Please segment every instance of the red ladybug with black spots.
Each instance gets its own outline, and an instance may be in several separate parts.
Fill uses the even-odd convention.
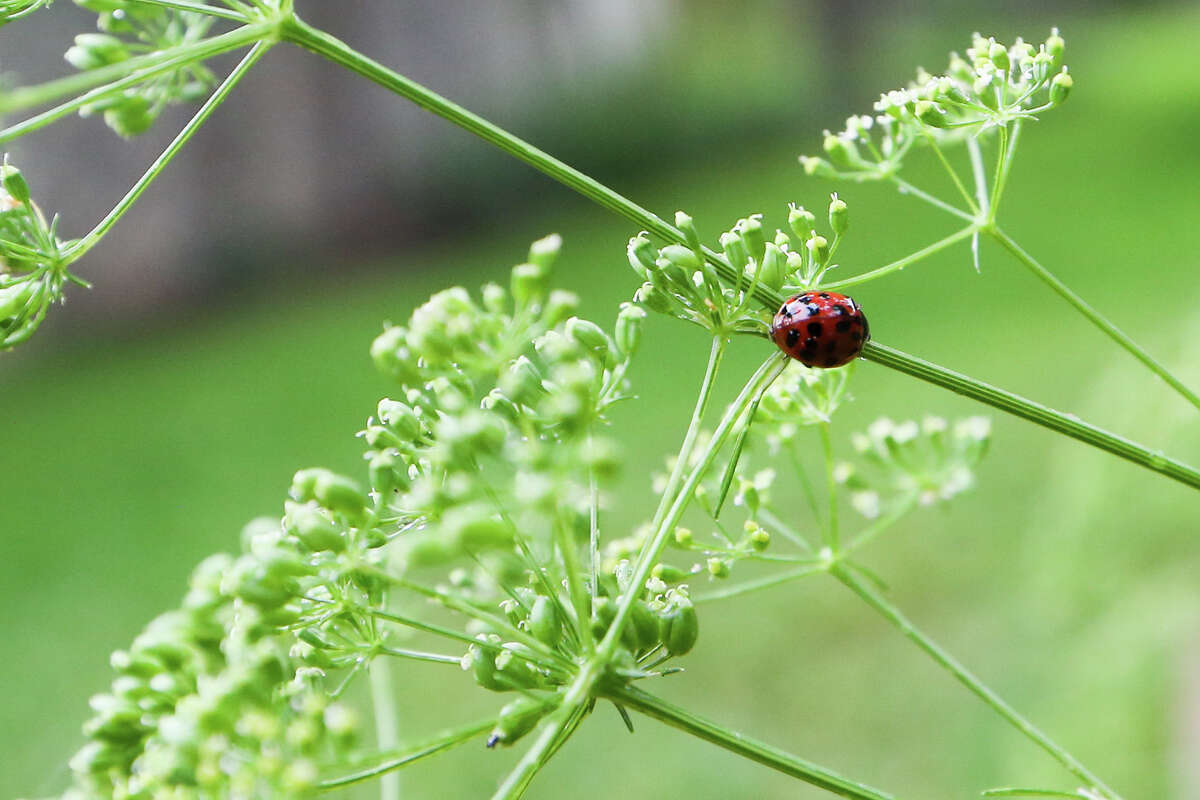
[[[823,291],[809,291],[789,297],[774,316],[770,332],[775,343],[790,356],[809,367],[830,368],[842,366],[858,356],[869,337],[869,326],[858,303],[846,295]]]

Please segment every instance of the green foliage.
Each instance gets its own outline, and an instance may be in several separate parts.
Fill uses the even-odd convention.
[[[127,650],[114,654],[112,690],[95,698],[68,797],[292,797],[372,778],[490,730],[488,746],[532,742],[495,795],[516,798],[602,699],[613,702],[632,729],[626,706],[816,786],[850,797],[883,800],[887,795],[681,710],[633,685],[672,674],[700,637],[697,605],[820,573],[841,582],[1080,782],[1079,795],[1116,800],[1118,795],[924,634],[872,586],[881,582],[857,559],[860,548],[917,507],[950,500],[971,486],[991,430],[986,419],[877,422],[851,439],[859,463],[838,462],[832,427],[855,370],[810,371],[772,350],[712,425],[708,412],[727,343],[736,333],[762,337],[784,292],[877,281],[964,239],[990,235],[1095,325],[1199,407],[1200,399],[1016,244],[996,222],[1022,124],[1064,101],[1072,86],[1057,31],[1039,48],[975,37],[965,59],[953,55],[948,72],[883,95],[873,116],[854,117],[823,142],[827,158],[801,157],[809,175],[885,181],[969,223],[966,228],[892,263],[830,284],[825,280],[850,224],[847,202],[832,194],[824,235],[813,213],[793,204],[784,230],[769,234],[759,214],[744,217],[707,249],[690,215],[678,213],[673,226],[557,160],[374,62],[297,18],[289,3],[226,1],[223,7],[182,0],[77,0],[99,15],[100,34],[81,34],[66,56],[82,75],[24,95],[30,105],[83,89],[75,99],[3,133],[12,139],[73,110],[103,113],[107,124],[125,137],[145,131],[168,104],[198,99],[214,81],[203,61],[241,45],[254,47],[120,204],[83,239],[63,243],[33,203],[21,172],[6,164],[0,174],[0,330],[5,348],[29,337],[72,275],[67,269],[109,230],[269,47],[280,39],[299,44],[423,104],[646,228],[628,244],[628,262],[643,284],[619,309],[613,332],[578,315],[578,297],[550,287],[561,242],[556,235],[535,242],[505,287],[489,283],[476,298],[459,286],[436,293],[402,325],[388,326],[369,348],[377,368],[397,383],[362,430],[367,483],[317,466],[295,473],[280,520],[256,520],[244,529],[240,556],[213,556],[198,567],[180,607],[155,619]],[[711,348],[683,443],[653,482],[658,504],[629,535],[614,535],[601,519],[624,461],[610,428],[613,405],[631,399],[627,377],[649,310],[694,324],[711,334]],[[388,693],[376,690],[374,711],[383,751],[369,755],[356,744],[354,715],[339,698],[383,657],[459,666],[478,687],[510,696],[492,718],[462,727],[416,751],[391,752]],[[1196,487],[1197,471],[1073,418],[875,343],[864,357],[993,405]],[[966,210],[914,187],[897,174],[917,143],[928,143],[964,201]],[[812,516],[802,523],[775,486],[784,467],[794,470]],[[868,523],[845,545],[839,498],[846,493]],[[821,449],[825,508],[803,465],[802,449]],[[974,193],[941,149],[965,142]],[[782,565],[766,577],[730,582],[740,562]],[[437,640],[450,653],[396,646],[415,636]],[[997,133],[991,170],[985,168],[981,134]],[[235,20],[240,28],[208,38],[214,19]],[[42,4],[20,3],[3,18],[21,17]]]

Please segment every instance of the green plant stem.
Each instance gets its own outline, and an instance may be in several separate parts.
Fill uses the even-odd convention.
[[[361,54],[339,40],[294,18],[281,22],[281,37],[342,65],[475,134],[559,182],[667,240],[686,245],[682,232],[637,204],[528,143]],[[1077,438],[1200,489],[1200,472],[1087,424],[1023,398],[876,343],[868,343],[863,356],[875,362],[951,390]],[[733,285],[739,273],[721,256],[706,248],[705,256],[723,278]],[[784,296],[760,284],[753,295],[769,309],[779,308]],[[979,231],[973,225],[953,235],[963,239]],[[832,288],[848,285],[844,282],[828,285]]]
[[[621,596],[617,612],[595,654],[582,665],[574,680],[566,689],[561,706],[540,724],[534,742],[511,771],[493,796],[493,800],[512,800],[520,796],[554,749],[560,745],[564,730],[593,697],[593,689],[607,671],[638,592],[630,591]],[[630,581],[632,587],[643,586],[654,563],[691,498],[697,485],[711,467],[722,447],[749,406],[760,393],[786,367],[787,357],[778,352],[762,363],[727,410],[696,465],[678,490],[668,511],[659,525],[653,538],[644,545]],[[701,392],[711,391],[711,380],[706,376]]]
[[[108,230],[112,228],[188,142],[256,62],[266,53],[274,42],[262,40],[257,42],[212,94],[204,104],[123,198],[93,230],[64,250],[62,259],[65,264],[70,264],[84,255],[101,240]]]
[[[188,0],[134,0],[137,4],[158,6],[183,11],[189,11],[203,14],[214,17],[236,21],[246,21],[245,16],[231,9],[218,7]]]
[[[967,204],[973,214],[979,214],[980,210],[976,205],[957,172],[950,163],[934,137],[922,126],[922,131],[926,136],[933,150],[957,189]]]
[[[160,61],[145,69],[130,74],[118,80],[95,88],[73,99],[24,120],[0,131],[0,143],[12,141],[49,125],[61,118],[87,105],[104,99],[160,75],[168,73],[216,54],[244,46],[249,43],[244,36],[239,36],[222,43],[222,47],[214,52],[199,56],[192,52],[181,53]],[[242,33],[245,28],[233,33]],[[206,42],[217,42],[216,38]]]
[[[994,223],[999,206],[1010,174],[1022,128],[1022,120],[1016,120],[1013,124],[1011,135],[1008,139],[1007,147],[999,163],[999,172],[993,189],[993,193],[989,215],[989,221]]]
[[[944,388],[1083,442],[1192,487],[1200,489],[1200,472],[1192,467],[1079,419],[1075,416],[1062,413],[1007,391],[875,342],[868,342],[863,351],[863,358]]]
[[[432,755],[442,752],[482,734],[493,728],[496,723],[496,718],[488,718],[454,729],[406,750],[395,753],[386,753],[378,755],[379,763],[356,772],[322,781],[318,785],[318,789],[325,791],[350,785],[378,777]]]
[[[1127,335],[1080,297],[1052,273],[1035,259],[999,227],[988,230],[994,238],[1032,272],[1038,278],[1046,284],[1104,333],[1170,386],[1196,408],[1200,410],[1200,397],[1185,385]]]
[[[979,229],[975,224],[971,224],[909,255],[881,267],[844,279],[827,283],[822,283],[821,288],[825,289],[838,290],[864,283],[894,272],[902,270],[909,266],[933,255],[975,234]]]
[[[47,103],[62,97],[73,96],[139,71],[150,69],[167,60],[187,59],[194,63],[271,37],[275,26],[274,22],[262,22],[244,26],[220,35],[176,47],[169,50],[152,52],[109,65],[81,72],[35,86],[19,88],[0,94],[0,114],[8,114]]]
[[[974,216],[948,203],[902,179],[894,175],[889,179],[898,187],[899,193],[913,196],[948,213],[958,217],[968,222],[975,222]]]
[[[368,667],[368,673],[373,714],[376,730],[377,743],[381,751],[395,750],[399,744],[399,735],[395,717],[395,700],[392,683],[392,675],[389,662],[385,659],[375,658]],[[400,800],[399,774],[392,770],[381,777],[380,800]]]
[[[834,478],[835,465],[830,422],[824,421],[819,424],[819,428],[825,469],[826,492],[828,497],[828,516],[829,522],[827,543],[833,553],[838,553],[840,549],[840,539],[838,509],[838,495],[836,482]]]
[[[1079,779],[1106,793],[1111,800],[1121,800],[1117,794],[1073,756],[1014,709],[953,657],[918,629],[893,605],[872,588],[835,562],[829,568],[830,573],[880,614],[891,624],[997,713]]]
[[[977,140],[973,137],[967,137],[966,143],[974,180],[976,193],[980,207],[985,218],[990,215],[989,196],[981,149]]]
[[[893,796],[856,781],[849,779],[818,765],[699,717],[662,699],[634,687],[620,686],[605,691],[605,697],[678,729],[716,745],[736,754],[843,797],[859,800],[892,800]]]
[[[824,573],[827,569],[827,565],[823,562],[818,564],[811,564],[780,572],[760,578],[739,583],[721,590],[705,593],[694,598],[693,601],[698,604],[727,599],[747,594],[813,575]]]

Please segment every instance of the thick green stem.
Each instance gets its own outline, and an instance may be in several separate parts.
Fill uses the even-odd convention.
[[[174,158],[258,60],[263,56],[273,43],[267,39],[257,42],[202,106],[193,117],[124,197],[93,230],[65,250],[63,254],[63,261],[68,264],[78,260],[100,241],[107,231],[111,229]]]
[[[877,592],[836,562],[830,568],[830,573],[878,612],[890,623],[979,698],[1080,780],[1102,791],[1112,800],[1121,800],[1117,794],[1073,756],[1019,713],[948,653],[913,625],[900,611]]]
[[[741,756],[843,797],[859,800],[893,800],[893,796],[838,774],[823,767],[699,717],[679,707],[634,687],[623,686],[608,690],[605,694],[610,699]]]
[[[888,367],[970,398],[1088,444],[1192,487],[1200,489],[1200,472],[1192,467],[1079,419],[1073,415],[1068,415],[1004,390],[875,342],[868,342],[861,355],[867,360]]]
[[[1001,229],[994,228],[989,231],[995,239],[1041,280],[1103,332],[1159,377],[1195,407],[1200,409],[1200,397],[1183,383],[1128,336],[1102,315],[1035,259]]]
[[[245,16],[231,9],[214,6],[188,0],[134,0],[134,2],[147,5],[154,5],[181,11],[189,11],[224,19],[238,21],[245,21]]]

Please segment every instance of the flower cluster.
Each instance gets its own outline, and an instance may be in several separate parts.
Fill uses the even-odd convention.
[[[647,308],[696,324],[717,334],[742,333],[763,333],[770,321],[755,294],[760,287],[774,292],[796,292],[817,285],[826,272],[837,265],[831,262],[849,225],[848,205],[834,193],[828,209],[829,237],[818,230],[816,215],[799,205],[789,206],[788,231],[777,229],[770,235],[761,214],[748,215],[719,237],[719,244],[726,263],[734,270],[735,280],[722,282],[714,266],[713,255],[702,246],[692,219],[682,211],[676,214],[676,225],[683,233],[688,243],[655,248],[644,232],[630,240],[627,250],[629,264],[643,283],[634,298]]]
[[[79,6],[98,14],[97,24],[101,32],[79,34],[64,56],[71,65],[83,72],[119,63],[139,55],[173,49],[200,40],[210,28],[214,18],[208,15],[134,0],[74,0]],[[214,75],[201,62],[195,62],[145,81],[123,92],[83,106],[80,110],[81,116],[100,114],[111,129],[123,137],[132,137],[147,131],[170,104],[194,102],[204,97],[214,82]]]
[[[824,156],[800,156],[800,160],[807,174],[861,180],[887,179],[898,173],[909,150],[918,143],[948,143],[1022,119],[1028,119],[1065,101],[1074,83],[1063,62],[1065,42],[1055,29],[1047,40],[1037,47],[1018,38],[1010,47],[976,34],[964,57],[953,53],[946,73],[935,76],[922,70],[908,87],[884,93],[874,107],[876,114],[850,116],[843,131],[834,133],[826,131],[823,144]]]
[[[31,198],[29,188],[20,170],[6,162],[0,168],[0,350],[11,348],[32,336],[44,318],[51,304],[62,297],[62,289],[66,281],[83,282],[66,271],[61,255],[65,244],[57,236],[57,217],[48,222]]]
[[[836,473],[837,480],[852,490],[851,499],[856,509],[867,518],[875,518],[886,510],[906,502],[928,505],[949,499],[973,486],[973,470],[986,452],[990,436],[990,421],[984,417],[967,417],[951,425],[943,418],[928,415],[920,423],[910,420],[898,424],[887,418],[880,418],[870,425],[865,433],[857,433],[852,438],[852,444],[865,469],[848,463],[840,464]]]

